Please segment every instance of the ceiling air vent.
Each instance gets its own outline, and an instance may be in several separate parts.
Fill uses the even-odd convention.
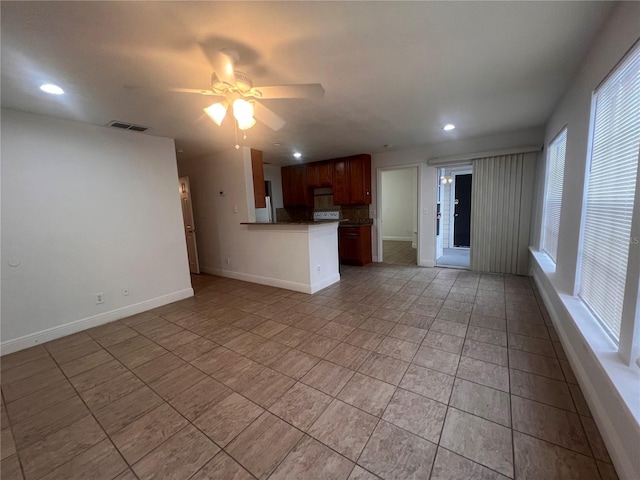
[[[118,121],[113,121],[107,125],[110,127],[112,127],[121,129],[134,131],[139,132],[143,132],[149,129],[148,128],[148,127],[141,126]]]

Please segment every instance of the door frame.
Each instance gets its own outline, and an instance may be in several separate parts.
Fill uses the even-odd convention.
[[[376,233],[377,255],[374,260],[376,262],[383,262],[383,248],[382,229],[383,225],[382,212],[382,199],[383,195],[382,186],[382,173],[388,171],[401,170],[414,168],[416,172],[416,203],[417,228],[416,241],[417,245],[416,252],[416,264],[420,267],[421,249],[420,235],[421,229],[422,215],[420,215],[420,211],[422,203],[421,180],[422,172],[422,163],[412,163],[410,164],[395,165],[384,167],[380,167],[376,168],[376,211],[374,217],[374,224],[376,228]]]
[[[455,210],[455,188],[458,175],[466,175],[471,174],[473,179],[473,170],[471,166],[467,169],[463,169],[450,172],[453,179],[450,190],[450,206],[449,211],[450,220],[449,245],[445,248],[458,249],[470,249],[471,246],[467,247],[458,247],[454,246],[454,236],[455,216],[454,218]],[[471,216],[471,210],[470,212],[470,218]]]
[[[183,221],[183,228],[185,239],[185,245],[187,249],[187,261],[189,269],[191,273],[199,274],[200,272],[199,258],[197,246],[196,232],[194,215],[193,214],[193,207],[191,193],[190,180],[188,176],[183,176],[178,179],[179,194]],[[195,271],[191,271],[191,264],[188,257],[188,243],[186,227],[187,225],[187,220],[185,216],[183,200],[183,194],[188,200],[188,206],[191,212],[189,212],[192,222],[192,230],[194,255]]]

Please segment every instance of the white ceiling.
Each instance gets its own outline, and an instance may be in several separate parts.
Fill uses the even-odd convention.
[[[200,44],[212,49],[233,48],[241,54],[237,67],[250,75],[255,85],[321,82],[326,92],[321,100],[264,100],[264,104],[288,121],[277,133],[260,124],[247,131],[247,139],[239,142],[264,151],[267,163],[295,163],[290,154],[299,149],[305,162],[358,153],[380,153],[385,143],[401,149],[534,127],[544,124],[578,66],[599,26],[612,10],[612,2],[141,2],[1,2],[1,106],[99,125],[118,120],[151,127],[147,133],[175,138],[179,155],[191,157],[231,148],[236,143],[233,123],[227,120],[218,128],[201,110],[214,101],[204,96],[170,92],[175,87],[208,89],[211,68]],[[38,90],[40,83],[58,83],[67,94],[56,98]],[[440,127],[449,122],[458,125],[454,133],[443,132]]]

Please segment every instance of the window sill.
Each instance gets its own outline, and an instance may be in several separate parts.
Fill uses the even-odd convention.
[[[618,352],[618,348],[580,298],[558,290],[555,284],[555,265],[545,253],[529,249],[539,269],[547,278],[560,302],[582,337],[582,348],[594,357],[634,418],[640,425],[640,369],[634,361],[631,365],[626,365]],[[580,348],[580,345],[571,345],[572,349]],[[565,329],[561,324],[557,330]],[[563,344],[568,340],[564,337]],[[553,319],[555,324],[558,319]]]

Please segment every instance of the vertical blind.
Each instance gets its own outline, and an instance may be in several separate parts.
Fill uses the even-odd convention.
[[[478,271],[527,275],[528,271],[530,217],[536,152],[476,159],[473,162],[472,214],[471,225],[471,269]]]
[[[596,91],[594,95],[594,112],[591,131],[590,164],[586,210],[583,231],[579,295],[614,339],[619,340],[631,231],[634,197],[636,192],[640,134],[640,45],[634,50]]]
[[[567,130],[565,127],[560,133],[550,144],[548,152],[547,171],[547,177],[544,201],[543,236],[542,249],[556,263],[562,197],[564,170],[567,136]]]

